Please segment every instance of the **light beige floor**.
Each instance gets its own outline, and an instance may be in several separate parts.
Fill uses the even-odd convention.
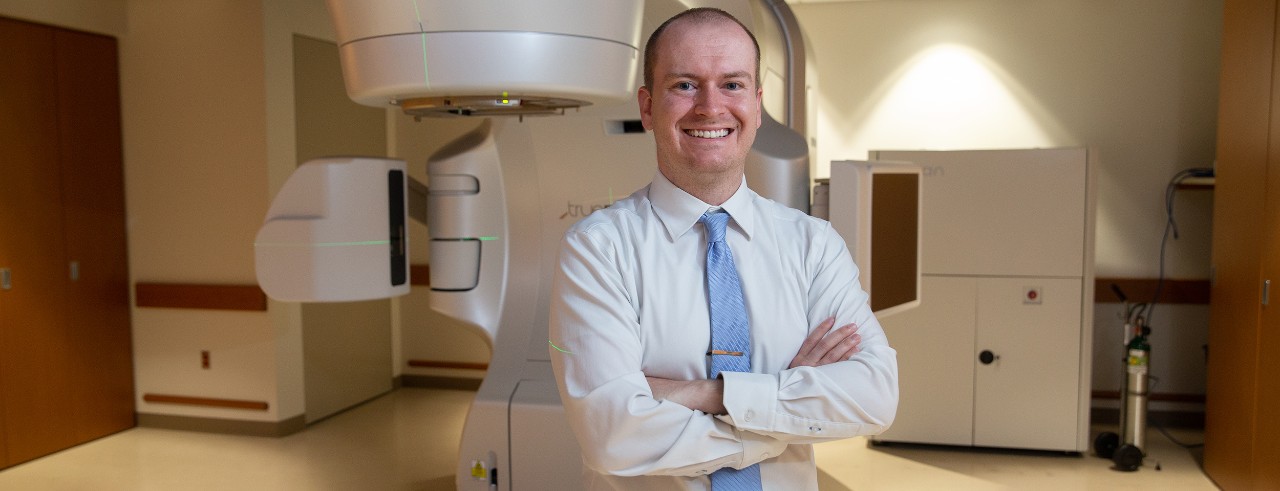
[[[388,490],[453,490],[452,473],[459,435],[473,392],[405,388],[309,427],[306,431],[284,438],[246,437],[139,428],[102,439],[0,472],[0,490]],[[1132,474],[1109,470],[1109,462],[1097,458],[1023,452],[962,450],[919,446],[870,446],[861,438],[816,446],[821,486],[824,491],[865,490],[1146,490],[1216,490],[1201,471],[1192,453],[1175,445],[1153,429],[1149,436],[1147,466]],[[1182,441],[1199,441],[1199,433],[1183,431],[1174,434]]]

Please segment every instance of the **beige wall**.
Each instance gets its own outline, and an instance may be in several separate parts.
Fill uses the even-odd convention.
[[[865,158],[867,149],[946,149],[1089,146],[1100,156],[1097,257],[1098,276],[1154,278],[1158,270],[1156,256],[1164,224],[1163,198],[1165,184],[1179,169],[1213,165],[1216,124],[1218,61],[1221,32],[1221,1],[1211,0],[1125,0],[1106,2],[1047,0],[916,0],[804,4],[792,6],[814,47],[819,75],[818,175],[826,175],[829,160]],[[1209,193],[1183,193],[1177,210],[1183,238],[1169,247],[1169,276],[1184,278],[1208,278]]]
[[[124,139],[131,273],[133,281],[223,284],[255,284],[252,240],[267,208],[267,142],[263,12],[259,0],[215,2],[171,2],[159,0],[131,0],[126,7],[128,30],[120,39]],[[140,413],[277,421],[297,415],[296,404],[282,404],[278,394],[278,334],[268,313],[228,313],[193,310],[134,309],[135,382]],[[271,409],[261,412],[151,404],[140,400],[148,393],[267,401]],[[200,368],[202,350],[210,351],[210,370]]]
[[[263,52],[263,13],[258,1],[210,2],[172,2],[160,0],[135,0],[128,3],[130,31],[121,40],[122,91],[132,271],[135,281],[225,283],[255,284],[252,241],[267,207],[265,80]]]

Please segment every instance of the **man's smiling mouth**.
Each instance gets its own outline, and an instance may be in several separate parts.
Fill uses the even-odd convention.
[[[709,130],[698,130],[696,129],[684,130],[685,133],[696,138],[705,138],[709,139],[716,138],[721,138],[727,136],[731,130],[727,129]]]

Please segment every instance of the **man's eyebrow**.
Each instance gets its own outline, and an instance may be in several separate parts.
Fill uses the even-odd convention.
[[[665,80],[688,79],[693,79],[695,80],[700,78],[698,75],[691,73],[673,72],[666,75]],[[724,79],[747,78],[753,78],[752,74],[746,71],[735,71],[726,73],[720,75],[720,78]]]

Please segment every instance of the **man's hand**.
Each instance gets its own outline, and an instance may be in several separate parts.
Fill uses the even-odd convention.
[[[816,367],[846,360],[858,351],[861,338],[857,333],[855,324],[849,324],[832,331],[835,321],[834,316],[824,321],[807,336],[800,349],[788,368],[795,368],[801,366],[811,366]]]
[[[723,404],[723,380],[697,380],[687,381],[675,380],[653,377],[646,377],[652,391],[654,399],[672,401],[689,408],[698,410],[708,414],[718,415],[728,413]]]

